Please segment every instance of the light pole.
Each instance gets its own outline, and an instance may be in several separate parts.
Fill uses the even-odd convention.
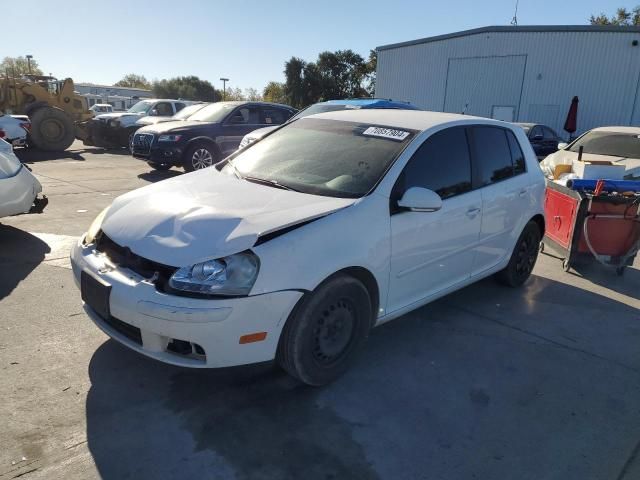
[[[220,78],[220,82],[221,80],[223,83],[223,102],[226,98],[226,82],[230,80],[227,78]]]
[[[31,60],[33,57],[33,55],[26,55],[26,57],[28,64],[28,69],[30,75],[31,73]]]

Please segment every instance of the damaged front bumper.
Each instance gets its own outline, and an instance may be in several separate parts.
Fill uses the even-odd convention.
[[[113,126],[108,122],[96,119],[90,119],[76,124],[76,138],[83,141],[84,145],[91,146],[95,146],[109,149],[114,148],[128,147],[129,129],[119,126]]]

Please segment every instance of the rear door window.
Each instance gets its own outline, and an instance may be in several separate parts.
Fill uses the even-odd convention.
[[[411,187],[421,187],[435,191],[443,200],[472,190],[471,175],[471,163],[465,127],[453,127],[438,132],[429,137],[416,151],[405,167],[394,188],[394,194],[398,197]]]
[[[169,102],[158,102],[154,108],[157,112],[158,117],[159,116],[171,116],[174,114],[172,106]]]
[[[514,175],[511,152],[507,135],[507,130],[499,127],[485,126],[476,126],[471,128],[472,136],[472,149],[474,162],[476,187],[483,187],[508,179]]]
[[[261,121],[261,114],[260,110],[258,106],[243,106],[236,109],[228,118],[227,123],[233,125],[259,125]]]
[[[286,114],[289,113],[283,109],[276,108],[270,107],[262,107],[262,123],[268,125],[278,125],[283,123],[291,116]]]
[[[517,175],[526,172],[526,165],[523,153],[519,143],[514,134],[509,130],[505,130],[508,139],[512,160],[514,170],[514,174]]]

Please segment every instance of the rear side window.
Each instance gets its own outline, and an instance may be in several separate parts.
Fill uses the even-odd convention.
[[[505,130],[508,140],[511,153],[513,167],[514,169],[514,174],[517,175],[526,172],[526,166],[525,162],[524,155],[518,142],[514,134],[509,130]]]
[[[183,109],[186,105],[184,103],[178,102],[174,104],[176,113]]]
[[[274,108],[262,108],[263,118],[262,123],[269,125],[278,125],[284,123],[289,117],[288,112],[282,109]]]
[[[406,166],[396,184],[396,194],[401,196],[407,189],[416,186],[430,189],[436,192],[443,200],[472,190],[471,175],[471,164],[466,132],[464,127],[454,127],[437,132],[426,140],[414,154]]]
[[[478,187],[486,186],[509,178],[514,175],[514,170],[512,162],[511,151],[506,129],[496,127],[484,126],[478,126],[471,129],[473,136],[473,143],[474,163],[476,171],[476,183]]]

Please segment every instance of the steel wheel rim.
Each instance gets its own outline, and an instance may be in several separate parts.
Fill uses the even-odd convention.
[[[44,137],[45,137],[50,141],[57,141],[61,139],[64,135],[64,127],[62,123],[58,120],[54,118],[50,118],[43,122],[42,123],[40,129]]]
[[[213,164],[213,157],[209,151],[205,148],[201,148],[194,151],[191,161],[192,161],[192,165],[195,170],[206,168]]]
[[[516,263],[516,273],[521,276],[528,275],[532,272],[536,260],[539,247],[539,242],[537,242],[534,233],[528,233],[519,244]]]
[[[327,306],[323,311],[318,314],[313,333],[313,356],[316,362],[323,366],[328,366],[337,362],[349,351],[349,348],[353,342],[354,333],[356,326],[356,311],[351,301],[347,299],[340,299]]]

